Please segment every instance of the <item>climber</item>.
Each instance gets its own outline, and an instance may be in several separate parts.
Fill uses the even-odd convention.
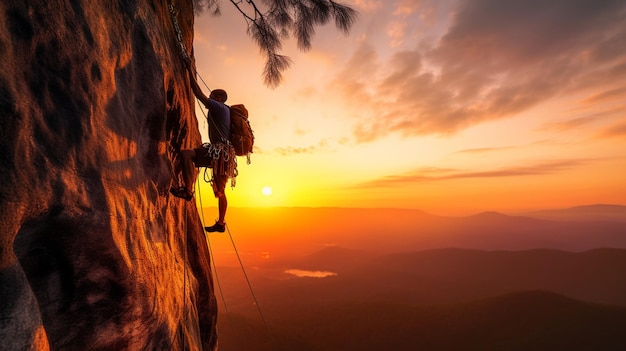
[[[209,127],[208,125],[210,143],[206,143],[199,147],[180,151],[180,157],[184,186],[170,189],[171,194],[189,201],[193,198],[193,185],[195,181],[194,166],[212,168],[212,177],[211,181],[215,197],[218,199],[218,210],[219,216],[214,225],[205,227],[206,232],[225,232],[225,218],[227,206],[227,199],[225,193],[225,186],[230,177],[236,176],[236,167],[234,150],[228,141],[230,134],[230,109],[225,103],[227,99],[227,92],[221,89],[213,89],[208,97],[202,92],[196,80],[190,65],[188,64],[190,84],[196,97],[204,104],[208,111]]]

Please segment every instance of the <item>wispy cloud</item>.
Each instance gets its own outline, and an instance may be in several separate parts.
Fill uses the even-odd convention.
[[[522,148],[531,147],[541,145],[550,145],[555,143],[551,140],[547,139],[544,139],[520,145],[515,145],[495,147],[490,147],[474,148],[458,150],[452,154],[480,154],[500,152],[514,150]]]
[[[611,127],[607,128],[600,133],[599,137],[603,138],[610,137],[610,138],[617,137],[626,137],[626,122],[622,122],[617,124],[611,126]]]
[[[621,87],[612,89],[593,94],[580,102],[586,105],[591,104],[595,104],[610,101],[614,101],[616,100],[623,101],[626,96],[626,87]]]
[[[460,150],[455,152],[455,154],[478,154],[495,152],[504,151],[515,149],[518,147],[514,146],[505,146],[503,147],[494,147],[476,148],[466,149]]]
[[[532,176],[563,172],[587,163],[591,160],[583,159],[572,159],[570,160],[560,160],[538,163],[534,165],[513,167],[479,171],[472,171],[452,169],[432,168],[423,168],[401,175],[390,175],[364,183],[357,185],[356,188],[381,188],[402,186],[411,183],[441,181],[454,179],[477,178],[496,178],[509,177]]]
[[[273,152],[283,156],[297,155],[308,154],[313,154],[322,151],[329,151],[331,144],[331,139],[322,139],[315,145],[311,145],[303,147],[298,147],[290,146],[275,148]]]
[[[383,2],[379,0],[353,0],[355,8],[356,8],[360,11],[373,12],[379,9],[383,4]]]
[[[626,15],[626,3],[621,0],[588,0],[575,2],[568,0],[538,1],[514,1],[469,0],[460,1],[447,32],[430,48],[415,44],[416,49],[395,52],[389,61],[381,59],[367,42],[363,43],[337,78],[336,83],[346,98],[370,113],[361,117],[355,135],[359,141],[372,141],[393,132],[405,135],[450,134],[484,121],[506,117],[526,110],[553,97],[581,89],[603,89],[588,98],[590,103],[623,95],[623,87],[614,87],[626,71],[626,27],[623,20]],[[398,24],[392,40],[400,40],[400,34],[412,30]]]
[[[319,148],[316,146],[300,147],[296,147],[289,146],[285,147],[282,147],[274,149],[274,152],[279,154],[283,156],[294,155],[308,154],[312,154],[318,151]]]
[[[540,128],[540,130],[555,131],[562,131],[574,129],[585,125],[592,122],[598,118],[598,114],[594,114],[594,115],[582,117],[579,117],[563,121],[553,122],[547,123]]]
[[[545,124],[539,128],[539,130],[550,131],[565,131],[581,127],[591,123],[610,118],[613,118],[617,116],[622,117],[626,111],[626,106],[622,105],[611,105],[610,107],[583,112],[581,116],[562,121],[550,122]]]
[[[302,136],[307,134],[310,133],[310,130],[305,130],[301,128],[296,128],[295,127],[294,134],[298,136]]]

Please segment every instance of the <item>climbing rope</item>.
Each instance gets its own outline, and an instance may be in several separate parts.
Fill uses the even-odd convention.
[[[277,345],[270,330],[267,322],[262,311],[259,303],[250,281],[247,274],[240,256],[230,231],[230,227],[226,224],[225,224],[227,231],[235,253],[241,267],[244,276],[252,296],[258,311],[267,333],[273,345],[274,350],[278,350]]]
[[[187,224],[188,219],[187,202],[185,202],[184,208],[184,216],[185,218],[183,231],[184,233],[184,238],[183,242],[184,248],[183,275],[183,313],[182,320],[183,324],[181,327],[181,334],[182,350],[185,350],[185,332],[184,334],[185,323],[187,316],[187,294],[186,290],[187,272],[187,265],[188,255],[187,250],[188,222]],[[185,60],[190,60],[190,59],[183,41],[182,33],[179,25],[176,19],[176,14],[173,6],[168,0],[168,7],[175,31],[178,43],[179,43],[181,54]]]
[[[215,124],[212,118],[200,108],[209,123],[213,122],[221,136],[226,142],[225,144],[203,144],[208,152],[213,154],[215,161],[222,157],[227,164],[226,173],[231,179],[231,187],[235,186],[237,171],[237,163],[233,147],[222,132]],[[259,303],[236,246],[229,226],[226,225],[227,232],[251,294],[267,333],[272,343],[274,350],[278,350],[277,345],[262,311]],[[192,62],[183,41],[183,37],[176,16],[176,12],[172,4],[168,0],[168,7],[182,56],[186,62]],[[183,322],[186,318],[187,309],[186,302],[187,256],[187,204],[185,204],[184,251],[184,270],[183,293],[184,302],[183,305]],[[207,245],[209,250],[210,258],[212,264],[215,272],[216,282],[220,293],[234,334],[234,329],[218,277],[210,241],[207,235]],[[202,199],[201,192],[197,191],[200,202],[202,220],[202,227],[205,227],[204,210],[202,204]],[[205,81],[196,73],[200,78],[204,85],[211,91]],[[182,340],[183,346],[183,351],[185,348],[185,339],[183,334]],[[205,169],[205,181],[206,179],[206,167]]]
[[[230,144],[229,139],[217,125],[210,115],[210,111],[205,112],[201,107],[201,110],[209,124],[212,124],[215,130],[217,130],[223,143],[216,143],[214,144],[206,143],[202,145],[208,153],[212,154],[213,164],[211,168],[215,171],[217,169],[221,170],[222,174],[228,176],[231,180],[231,187],[235,187],[236,183],[236,178],[238,174],[237,169],[237,162],[234,147]],[[183,41],[183,37],[176,16],[176,11],[173,6],[168,0],[168,7],[172,21],[183,60],[191,66],[191,61],[186,47]],[[198,76],[210,92],[211,90],[201,76],[196,71],[195,75]],[[219,162],[223,163],[224,167],[218,167]],[[190,72],[188,74],[194,74]]]
[[[177,39],[180,47],[181,54],[186,61],[187,59],[190,63],[190,58],[186,48],[183,41],[182,31],[180,29],[178,22],[176,18],[176,12],[172,4],[168,1],[168,7],[173,24],[176,34]]]
[[[185,217],[183,231],[184,235],[183,240],[183,259],[184,257],[183,264],[183,314],[181,320],[182,323],[181,328],[181,336],[182,350],[185,350],[185,331],[187,315],[187,294],[186,290],[187,272],[187,263],[188,259],[187,248],[187,236],[188,224],[187,205],[188,201],[185,201],[185,204],[183,208]]]
[[[216,284],[221,297],[228,320],[231,331],[234,335],[236,334],[229,309],[222,289],[219,277],[217,270],[212,248],[208,235],[206,238],[207,246],[209,250],[211,264],[212,266]],[[201,222],[203,228],[206,222],[204,215],[204,209],[200,192],[199,191],[198,196],[200,204]],[[200,180],[198,177],[196,182],[199,190],[200,186]],[[233,339],[238,340],[236,337]]]
[[[225,224],[232,246],[241,268],[248,287],[265,329],[272,344],[274,350],[278,350],[276,342],[271,332],[268,324],[263,313],[244,266],[230,230],[229,224]],[[216,276],[217,285],[223,300],[224,304],[226,304],[223,293],[220,286],[217,274],[217,269],[214,260],[209,237],[207,235],[207,244],[209,248],[211,256],[211,259]],[[201,218],[203,228],[206,222],[204,218],[204,208],[203,208],[201,191],[198,191],[198,197],[200,202]],[[233,334],[235,334],[228,310],[226,310],[230,322],[233,329]],[[200,186],[198,178],[198,187]]]

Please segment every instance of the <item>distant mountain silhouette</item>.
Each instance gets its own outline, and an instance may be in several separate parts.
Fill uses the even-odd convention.
[[[465,217],[448,217],[431,215],[419,210],[391,209],[298,208],[241,209],[233,208],[229,215],[233,223],[243,222],[254,223],[249,236],[244,238],[245,244],[250,246],[248,250],[267,251],[281,255],[302,256],[313,253],[328,245],[332,245],[380,253],[384,253],[452,247],[488,250],[522,250],[545,248],[573,251],[580,251],[603,247],[626,248],[626,221],[558,221],[534,218],[526,216],[515,216],[494,212],[487,212]],[[624,207],[619,206],[617,212]]]
[[[593,205],[580,206],[564,209],[545,210],[532,212],[525,214],[531,217],[554,220],[569,221],[607,221],[626,222],[626,206],[618,205],[597,204]]]

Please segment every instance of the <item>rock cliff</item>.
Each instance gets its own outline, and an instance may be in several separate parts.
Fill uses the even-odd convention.
[[[201,143],[194,111],[194,103],[168,8],[168,1],[99,0],[3,0],[0,5],[0,340],[5,350],[216,350],[216,308],[207,246],[195,204],[170,196],[168,190],[177,180],[176,151]],[[193,8],[190,0],[170,0],[175,7],[186,47],[193,47]]]

